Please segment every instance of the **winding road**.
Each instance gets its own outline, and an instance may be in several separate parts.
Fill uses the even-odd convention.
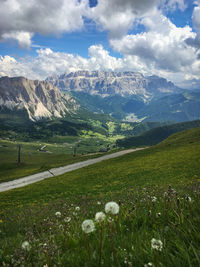
[[[30,184],[35,183],[42,180],[60,175],[69,172],[76,170],[80,168],[94,164],[100,162],[104,160],[115,158],[129,153],[144,149],[145,148],[138,148],[134,149],[130,149],[117,152],[100,157],[72,164],[61,167],[55,168],[39,173],[31,175],[11,181],[7,182],[0,183],[0,192],[2,192],[21,187],[23,187]]]

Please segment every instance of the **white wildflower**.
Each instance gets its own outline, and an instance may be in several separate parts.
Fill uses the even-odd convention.
[[[76,211],[80,211],[80,207],[78,205],[75,209]]]
[[[157,219],[158,218],[162,215],[161,214],[160,212],[156,214]]]
[[[151,248],[159,251],[162,251],[163,245],[162,241],[160,240],[158,240],[154,238],[152,238],[151,243]]]
[[[153,203],[155,203],[157,201],[157,197],[154,196],[151,198]]]
[[[64,229],[64,226],[63,225],[59,225],[59,229],[62,230]]]
[[[167,197],[168,195],[167,191],[166,193],[165,191],[163,194],[164,197]]]
[[[189,203],[190,202],[192,201],[191,197],[187,196],[186,199]]]
[[[119,213],[119,205],[115,202],[108,202],[105,206],[105,211],[106,213],[117,214]]]
[[[64,222],[68,223],[69,222],[71,221],[71,217],[66,217],[65,219],[64,217]]]
[[[95,220],[98,222],[103,222],[105,220],[106,216],[104,213],[105,212],[97,212],[95,216]]]
[[[149,262],[150,263],[144,264],[144,267],[153,267],[154,266],[153,263]]]
[[[59,218],[60,216],[61,218],[61,212],[57,211],[55,214],[55,216]]]
[[[94,231],[95,231],[95,226],[93,221],[89,219],[84,221],[83,220],[82,226],[82,230],[86,233],[90,233]]]
[[[30,251],[31,247],[31,246],[28,241],[24,241],[22,244],[22,249],[27,250],[25,251]]]
[[[101,202],[99,201],[96,203],[99,205],[101,205]]]

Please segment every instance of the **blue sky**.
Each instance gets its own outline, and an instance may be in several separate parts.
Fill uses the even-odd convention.
[[[200,1],[186,0],[98,0],[34,0],[30,1],[22,0],[6,0],[0,2],[0,76],[25,76],[31,79],[44,79],[49,76],[83,69],[91,70],[124,71],[128,70],[142,73],[146,76],[151,75],[158,75],[172,81],[177,85],[187,88],[199,88],[200,80]]]

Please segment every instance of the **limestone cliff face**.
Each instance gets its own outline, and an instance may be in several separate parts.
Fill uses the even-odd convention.
[[[30,119],[35,120],[46,117],[61,117],[67,113],[74,112],[79,108],[75,100],[68,95],[63,95],[58,88],[56,88],[53,84],[46,81],[30,80],[23,77],[18,77],[12,78],[6,77],[2,77],[0,80],[0,106],[5,107],[9,109],[25,109],[28,113]]]
[[[133,72],[114,72],[92,71],[78,71],[71,73],[65,74],[58,76],[49,77],[47,80],[51,82],[56,86],[65,91],[80,91],[94,95],[94,94],[99,95],[103,97],[113,95],[119,95],[124,96],[135,95],[140,96],[144,100],[153,99],[151,98],[162,96],[160,95],[174,93],[178,91],[178,88],[172,83],[167,81],[166,79],[155,76],[145,77],[142,74]]]

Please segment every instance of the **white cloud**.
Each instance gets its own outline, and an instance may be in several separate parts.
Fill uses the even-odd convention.
[[[199,33],[200,31],[200,3],[198,6],[194,7],[192,18],[193,22],[193,24],[195,28]]]
[[[176,57],[172,54],[171,47],[166,52],[169,58],[164,53],[163,56],[161,47],[165,50],[164,42],[169,40],[163,40],[160,44],[158,41],[158,53],[156,58],[151,55],[152,58],[148,58],[142,57],[142,53],[139,55],[130,54],[126,53],[123,58],[116,58],[109,55],[108,51],[104,49],[101,45],[94,45],[89,48],[89,58],[84,58],[80,56],[61,52],[53,52],[50,48],[36,50],[38,54],[36,58],[26,58],[23,60],[16,60],[15,58],[7,56],[3,57],[0,56],[0,76],[24,76],[30,79],[44,79],[49,76],[56,74],[61,74],[67,72],[71,72],[79,70],[92,70],[121,71],[126,71],[128,70],[142,73],[145,75],[158,75],[174,82],[178,85],[184,87],[189,86],[189,79],[193,82],[198,80],[200,65],[199,61],[195,60],[195,57],[187,51],[178,52]],[[165,57],[159,62],[158,57]],[[178,69],[174,71],[177,67],[177,63],[181,70]],[[152,50],[156,49],[153,43]],[[153,42],[153,37],[148,40]]]
[[[171,11],[176,9],[178,8],[182,11],[184,11],[186,9],[187,5],[184,0],[169,0],[165,2],[166,8],[171,10]]]
[[[97,6],[91,9],[91,13],[89,14],[103,30],[108,30],[112,38],[118,38],[125,34],[133,25],[134,20],[146,13],[152,12],[157,5],[161,0],[151,0],[153,1],[145,0],[134,0],[136,1],[128,0],[99,0]]]
[[[86,12],[88,8],[88,1],[86,0],[78,1],[80,0],[29,0],[31,1],[23,0],[8,0],[4,1],[0,0],[0,40],[11,39],[17,40],[22,47],[30,46],[31,38],[34,33],[38,33],[46,35],[49,34],[56,34],[56,35],[81,29],[84,24],[83,17]]]
[[[55,74],[61,74],[65,72],[70,72],[80,70],[118,70],[123,68],[123,64],[121,59],[118,59],[109,55],[108,51],[104,50],[101,45],[94,45],[89,48],[89,59],[84,58],[78,55],[68,54],[69,53],[54,52],[49,48],[36,50],[38,54],[36,58],[29,58],[18,61],[14,58],[9,56],[0,57],[0,76],[25,76],[30,79],[44,79],[48,76]]]
[[[27,49],[30,48],[31,44],[31,38],[33,35],[32,33],[19,31],[13,31],[15,32],[3,33],[2,35],[2,39],[5,40],[13,39],[18,41],[20,47],[23,48]]]
[[[185,74],[190,74],[192,78],[199,76],[200,66],[200,62],[196,53],[196,49],[186,44],[185,40],[192,39],[192,40],[196,38],[197,34],[193,32],[189,26],[182,27],[177,27],[159,11],[152,15],[145,16],[139,21],[144,25],[147,30],[148,31],[134,35],[128,35],[124,36],[120,39],[111,39],[110,42],[112,48],[120,53],[124,55],[124,59],[129,59],[129,66],[134,65],[133,68],[146,74],[154,74],[162,76],[178,84],[183,86],[185,78]],[[135,62],[132,65],[131,62]]]

